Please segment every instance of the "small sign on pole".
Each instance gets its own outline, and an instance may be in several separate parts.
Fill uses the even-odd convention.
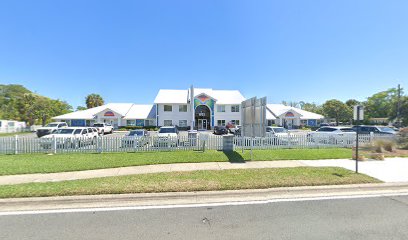
[[[353,119],[358,121],[364,119],[364,106],[359,105],[355,105],[357,106],[354,106],[353,117]]]

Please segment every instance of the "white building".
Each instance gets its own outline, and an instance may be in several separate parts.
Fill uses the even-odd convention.
[[[245,99],[241,93],[237,90],[219,90],[195,88],[194,89],[184,90],[160,90],[154,101],[157,111],[157,120],[158,126],[165,126],[176,125],[180,127],[188,127],[193,125],[195,129],[202,130],[212,129],[214,126],[221,125],[225,126],[229,122],[240,125],[241,113],[240,105]]]
[[[269,126],[273,125],[282,126],[289,129],[298,128],[302,126],[316,127],[320,125],[324,118],[324,116],[322,115],[306,111],[298,108],[287,106],[280,104],[267,104],[267,114],[266,112],[267,125]]]
[[[52,118],[55,120],[66,121],[71,126],[89,126],[97,122],[103,122],[112,124],[116,128],[123,126],[177,126],[181,128],[188,129],[193,125],[195,129],[202,130],[208,130],[216,126],[220,125],[224,126],[230,122],[236,125],[241,125],[241,103],[247,99],[237,90],[215,90],[208,88],[192,88],[184,90],[171,90],[163,89],[159,91],[152,105],[141,105],[129,103],[112,103],[97,107],[81,111],[74,112]],[[323,118],[322,115],[311,113],[300,109],[288,107],[278,104],[267,104],[267,115],[268,125],[274,124],[291,128],[296,128],[303,125],[308,126],[317,126]]]
[[[6,133],[19,132],[25,130],[26,126],[26,124],[27,123],[18,121],[12,120],[0,120],[0,133]]]
[[[71,126],[90,126],[97,122],[104,123],[108,123],[117,128],[121,126],[155,126],[156,112],[154,105],[141,105],[129,103],[110,103],[108,104],[97,107],[70,113],[54,117],[53,116],[53,120],[58,121],[63,121],[67,122]]]

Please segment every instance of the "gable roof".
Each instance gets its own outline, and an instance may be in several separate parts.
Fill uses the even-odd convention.
[[[119,114],[126,119],[144,119],[149,117],[152,111],[153,105],[140,105],[129,103],[111,103],[104,105],[84,110],[74,112],[54,117],[52,119],[83,119],[90,120],[94,119],[95,115],[106,110],[109,110]],[[154,116],[150,118],[154,118]]]
[[[275,118],[268,118],[268,110],[267,113],[267,119],[276,119],[277,116],[280,116],[285,113],[289,111],[293,111],[298,113],[301,115],[300,119],[322,119],[325,117],[322,115],[311,112],[303,110],[299,108],[292,107],[283,105],[284,104],[267,104],[267,108]]]
[[[154,105],[139,105],[133,104],[132,106],[124,118],[125,119],[153,119],[155,118],[156,110],[156,106]]]
[[[216,100],[217,104],[239,104],[246,99],[238,90],[215,90],[208,88],[194,88],[194,95],[195,97],[201,94],[204,94]],[[186,104],[189,99],[189,90],[176,90],[160,89],[154,101],[155,104]]]

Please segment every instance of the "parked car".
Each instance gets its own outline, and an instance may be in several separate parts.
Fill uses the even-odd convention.
[[[240,131],[241,125],[235,125],[235,126],[228,128],[229,132],[235,135],[236,132],[239,131]]]
[[[270,126],[266,127],[266,132],[267,134],[265,135],[270,136],[288,136],[288,132],[287,129],[286,129],[282,127],[275,127]]]
[[[142,129],[140,130],[132,130],[122,138],[121,145],[124,149],[126,147],[130,147],[145,146],[147,143],[148,145],[148,138],[149,134],[147,130]]]
[[[96,137],[95,138],[99,136],[99,132],[98,132],[97,128],[93,127],[88,127],[88,132],[91,136],[92,134],[92,137]]]
[[[215,126],[213,132],[216,135],[223,135],[228,134],[229,131],[228,131],[227,127],[223,126]]]
[[[397,133],[393,128],[385,126],[373,126],[361,125],[359,126],[354,126],[352,127],[353,131],[357,132],[357,130],[359,134],[368,134],[372,133],[381,134],[397,134]]]
[[[96,140],[96,136],[85,127],[70,127],[68,128],[62,128],[58,130],[52,134],[47,135],[40,138],[40,146],[46,149],[50,149],[54,143],[54,138],[58,148],[67,148],[69,147],[78,148],[85,145],[93,144]]]
[[[64,128],[68,127],[68,124],[64,122],[52,122],[43,127],[37,129],[36,132],[37,137],[39,137],[39,138],[46,135],[54,133],[56,131],[61,128]]]
[[[178,140],[179,132],[177,128],[173,126],[164,126],[159,129],[157,136],[154,140],[154,146],[164,147],[167,146],[177,146],[178,144]]]
[[[231,121],[227,123],[225,127],[226,127],[229,132],[229,133],[233,133],[240,127],[239,125],[235,125],[235,123]]]
[[[307,136],[308,140],[313,142],[326,143],[335,143],[339,141],[344,141],[345,138],[348,143],[354,141],[354,137],[356,133],[355,133],[353,129],[349,127],[343,127],[339,126],[335,127],[333,126],[329,126],[331,127],[322,127],[313,132],[308,133]]]
[[[112,135],[113,131],[113,126],[109,124],[105,123],[96,123],[92,126],[96,128],[97,128],[99,134],[102,135],[106,134],[107,133],[111,133]]]

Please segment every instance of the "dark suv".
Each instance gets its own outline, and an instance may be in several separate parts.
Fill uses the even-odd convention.
[[[396,134],[396,131],[393,129],[389,127],[385,126],[372,126],[362,125],[360,126],[353,126],[352,129],[360,134],[370,134],[371,132],[379,134]]]

